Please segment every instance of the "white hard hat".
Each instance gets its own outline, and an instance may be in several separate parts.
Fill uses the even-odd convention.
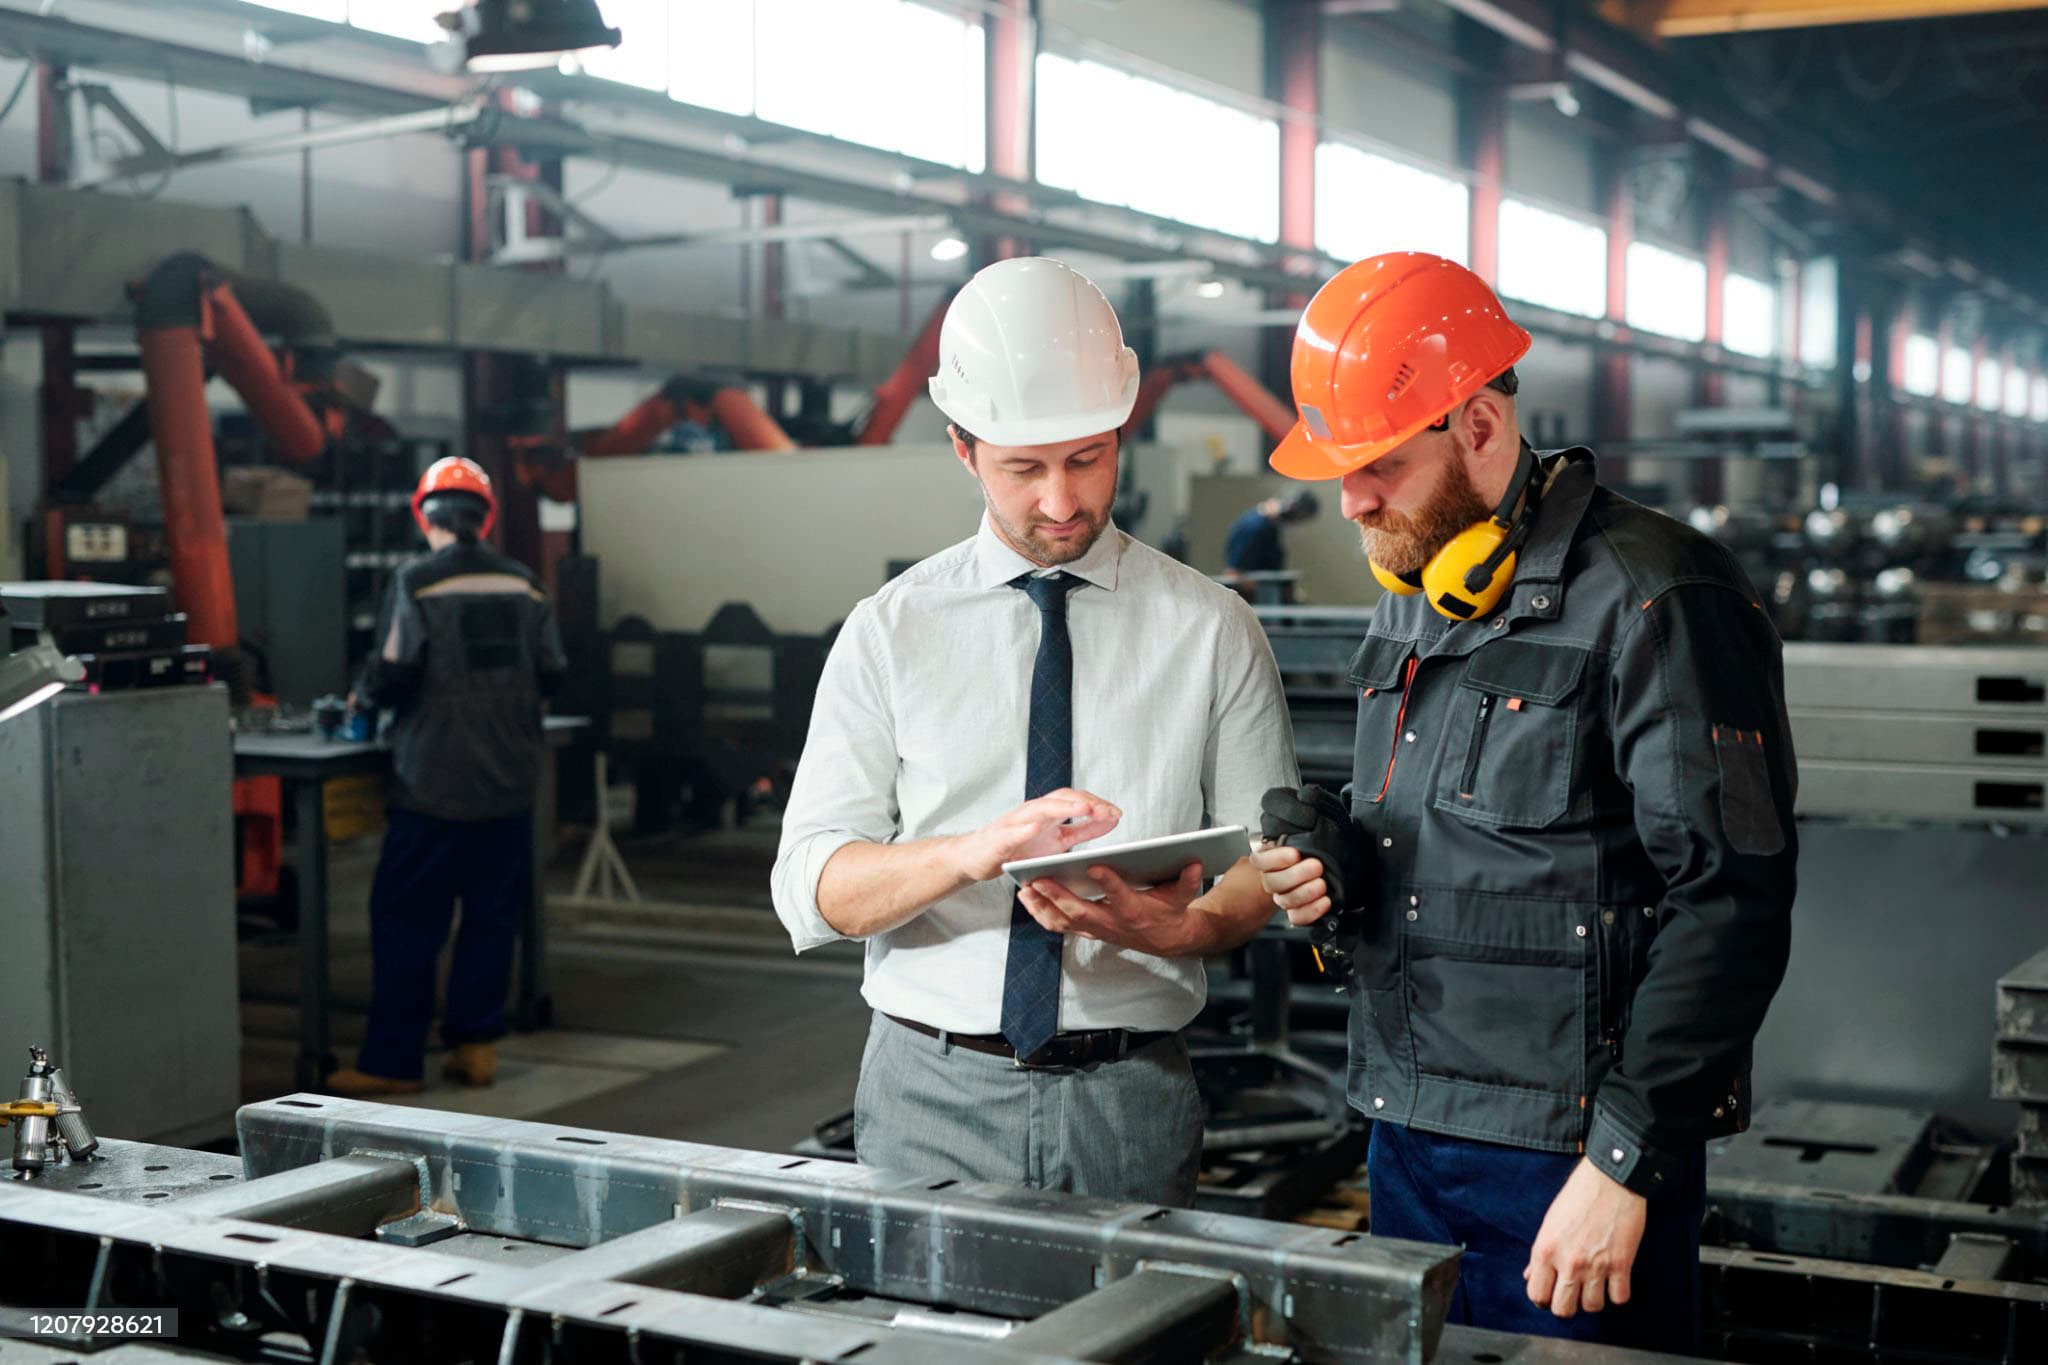
[[[1124,345],[1118,320],[1108,300],[1093,282],[1059,261],[1037,256],[1002,260],[976,273],[954,298],[941,325],[939,371],[928,381],[932,398],[949,419],[976,437],[1001,446],[1040,445],[1120,429],[1133,409],[1140,384],[1136,352]]]

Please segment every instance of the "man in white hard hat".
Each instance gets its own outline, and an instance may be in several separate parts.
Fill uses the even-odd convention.
[[[1086,277],[1049,258],[1002,260],[973,277],[949,307],[932,390],[963,468],[980,483],[987,509],[977,534],[909,569],[849,613],[821,677],[807,745],[792,789],[773,878],[774,904],[798,951],[843,938],[866,941],[864,997],[875,1008],[856,1100],[855,1143],[862,1162],[907,1171],[1166,1203],[1192,1200],[1203,1118],[1181,1031],[1204,1002],[1203,957],[1249,939],[1273,912],[1247,859],[1204,893],[1194,864],[1175,883],[1139,890],[1096,868],[1106,899],[1084,902],[1046,879],[1016,892],[1000,871],[1006,861],[1065,850],[1116,830],[1119,843],[1223,824],[1254,825],[1264,790],[1297,780],[1278,672],[1255,616],[1235,594],[1123,534],[1109,522],[1123,427],[1138,393],[1138,366],[1106,298]]]

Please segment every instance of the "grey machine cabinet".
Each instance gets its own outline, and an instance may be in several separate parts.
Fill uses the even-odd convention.
[[[101,1135],[195,1143],[229,1134],[240,1095],[231,797],[232,759],[226,690],[217,685],[65,694],[0,726],[0,1095],[12,1099],[31,1044],[49,1048]]]

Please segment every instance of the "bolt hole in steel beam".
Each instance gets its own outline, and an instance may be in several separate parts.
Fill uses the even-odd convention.
[[[1984,703],[2025,704],[2039,704],[2048,699],[2048,687],[2036,679],[2020,676],[1980,676],[1976,681],[1977,701]]]

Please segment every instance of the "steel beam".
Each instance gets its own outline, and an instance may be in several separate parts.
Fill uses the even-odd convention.
[[[1598,11],[1612,23],[1664,39],[1769,30],[1814,28],[1869,23],[1948,18],[2043,9],[2042,0],[1603,0]]]
[[[1238,1328],[1254,1342],[1292,1347],[1315,1361],[1427,1360],[1442,1325],[1456,1271],[1456,1250],[1228,1216],[1078,1198],[1049,1192],[930,1179],[866,1168],[546,1125],[422,1111],[314,1096],[296,1096],[243,1108],[237,1119],[242,1151],[251,1174],[262,1176],[358,1151],[424,1162],[431,1208],[478,1233],[588,1248],[720,1204],[783,1210],[800,1226],[796,1266],[802,1276],[830,1276],[856,1291],[1010,1317],[1035,1317],[1148,1267],[1176,1265],[1238,1278],[1245,1307]]]
[[[413,1214],[420,1208],[420,1171],[409,1161],[367,1156],[342,1156],[329,1161],[207,1191],[184,1199],[178,1209],[187,1215],[228,1218],[352,1237],[367,1236],[383,1223]]]
[[[1125,1365],[1168,1365],[1204,1359],[1231,1340],[1239,1317],[1238,1292],[1228,1278],[1147,1268],[1113,1282],[1022,1327],[1006,1339],[1011,1347]]]
[[[759,1286],[795,1272],[797,1227],[784,1212],[716,1206],[668,1222],[657,1224],[552,1261],[535,1274],[536,1282],[608,1281],[731,1298],[742,1297]]]

